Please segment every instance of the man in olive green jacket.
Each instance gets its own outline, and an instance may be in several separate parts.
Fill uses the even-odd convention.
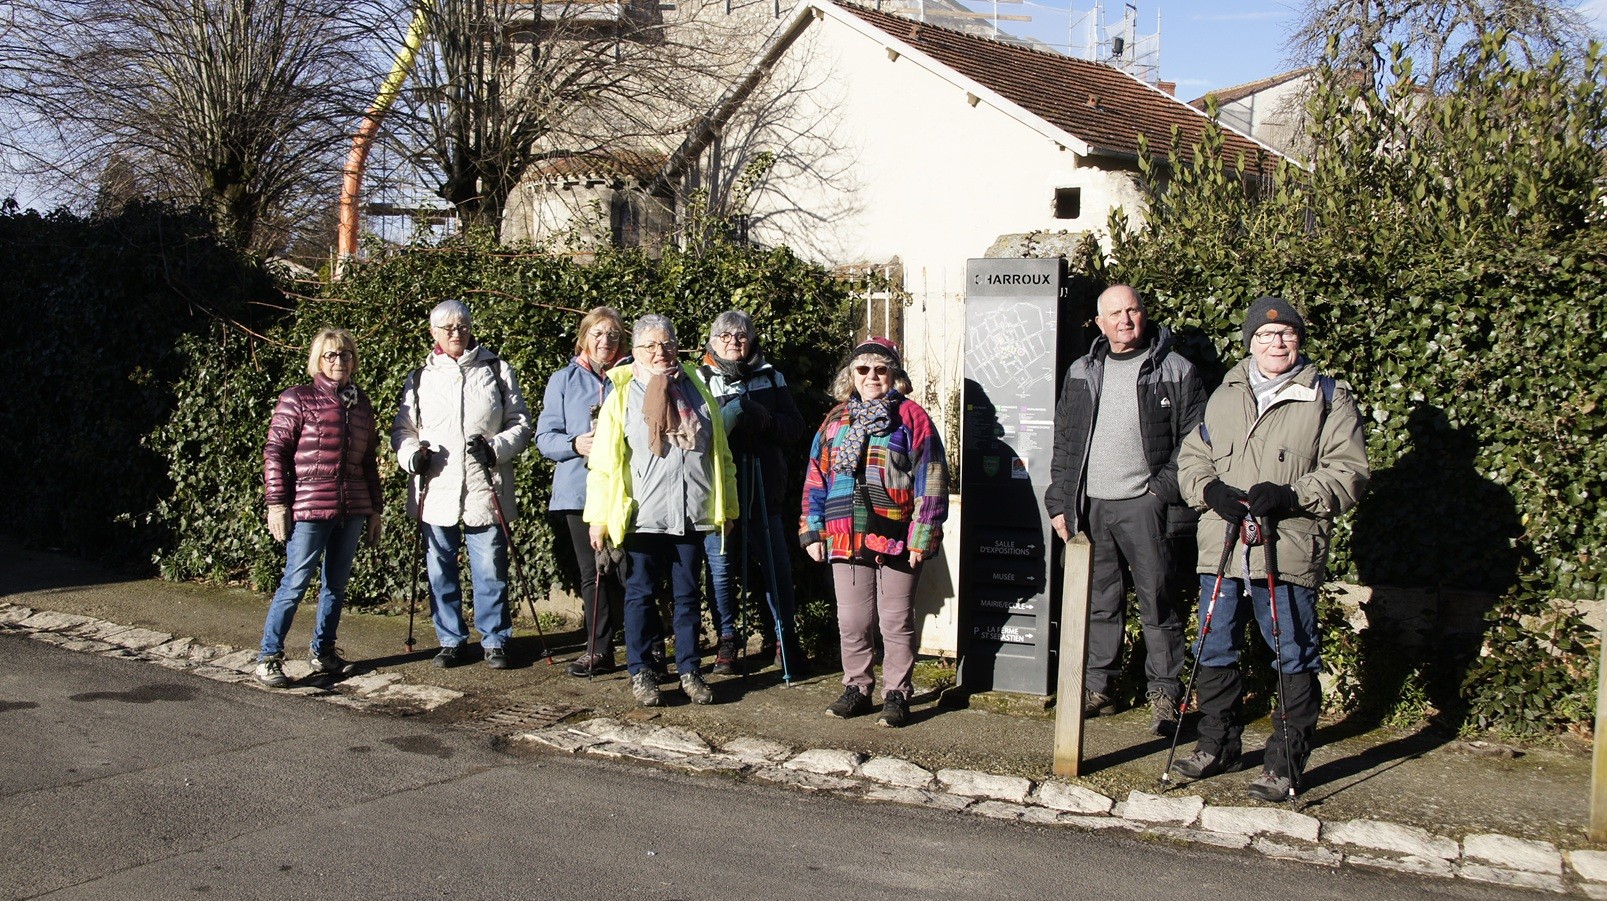
[[[1185,501],[1204,511],[1198,530],[1202,624],[1210,613],[1209,627],[1196,650],[1200,667],[1195,682],[1202,719],[1195,751],[1172,767],[1185,777],[1202,778],[1236,768],[1242,751],[1242,685],[1238,662],[1248,618],[1253,614],[1278,663],[1282,705],[1264,754],[1264,771],[1247,787],[1252,797],[1273,802],[1293,797],[1310,751],[1320,706],[1317,592],[1323,582],[1332,521],[1355,505],[1370,475],[1358,408],[1347,386],[1322,373],[1300,352],[1306,325],[1296,309],[1280,298],[1262,297],[1248,311],[1242,332],[1250,356],[1233,369],[1208,402],[1203,423],[1185,438],[1178,457],[1180,489]],[[1237,539],[1241,521],[1248,515],[1263,527],[1267,544],[1251,549]],[[1235,539],[1218,592],[1215,565],[1222,560],[1231,534]],[[1276,585],[1276,641],[1274,634],[1269,585]],[[1269,546],[1274,564],[1269,580]]]

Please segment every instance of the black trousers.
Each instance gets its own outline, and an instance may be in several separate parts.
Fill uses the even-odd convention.
[[[1173,575],[1172,545],[1166,534],[1166,503],[1149,492],[1136,498],[1116,501],[1091,499],[1088,530],[1093,546],[1087,655],[1086,688],[1107,695],[1121,671],[1120,656],[1124,633],[1126,581],[1130,574],[1138,601],[1145,643],[1147,688],[1175,699],[1182,695],[1180,678],[1184,663],[1183,626],[1171,588]]]
[[[550,515],[555,530],[561,535],[567,530],[580,575],[580,586],[585,618],[591,629],[590,647],[598,653],[606,654],[611,653],[623,624],[624,575],[622,566],[617,567],[599,581],[595,555],[590,544],[589,527],[582,517],[581,511],[555,510]],[[602,603],[597,603],[600,591]]]

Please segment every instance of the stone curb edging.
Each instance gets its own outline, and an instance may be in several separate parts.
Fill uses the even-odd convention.
[[[375,672],[346,677],[330,686],[295,684],[287,688],[267,688],[254,679],[257,650],[203,644],[194,640],[79,615],[37,610],[0,601],[0,631],[21,632],[36,640],[76,651],[144,661],[219,681],[250,685],[266,691],[321,698],[353,708],[376,707],[424,712],[461,697],[463,693],[440,687],[404,683],[400,674]],[[285,675],[299,684],[311,674],[307,660],[285,660]]]
[[[767,739],[744,736],[714,748],[697,733],[678,727],[637,725],[599,718],[571,725],[562,724],[512,737],[567,753],[650,762],[692,772],[725,772],[810,791],[966,813],[998,819],[1093,830],[1122,829],[1153,838],[1251,850],[1270,857],[1333,867],[1346,864],[1424,875],[1457,878],[1607,899],[1607,851],[1561,850],[1551,843],[1494,834],[1469,835],[1460,842],[1415,827],[1366,819],[1327,823],[1281,807],[1210,806],[1197,796],[1130,792],[1122,802],[1070,782],[1032,780],[963,769],[928,770],[908,761],[825,747],[800,751]],[[14,632],[71,650],[146,661],[215,680],[251,685],[269,691],[313,697],[352,707],[428,711],[464,695],[451,689],[406,683],[395,673],[370,673],[348,677],[331,686],[299,685],[286,689],[263,688],[253,677],[256,650],[202,644],[194,640],[78,615],[46,611],[0,602],[0,632]],[[286,674],[294,681],[310,675],[306,661],[285,661]]]
[[[1470,835],[1460,843],[1415,827],[1369,820],[1324,823],[1313,817],[1280,807],[1210,806],[1198,795],[1155,795],[1133,790],[1122,802],[1069,782],[1031,780],[962,769],[928,770],[906,760],[829,747],[796,751],[771,740],[744,737],[715,748],[695,733],[676,727],[655,727],[599,718],[516,734],[514,738],[570,754],[643,761],[695,772],[721,771],[805,790],[866,800],[898,803],[1042,825],[1092,829],[1122,829],[1155,838],[1258,851],[1265,856],[1333,867],[1348,864],[1422,875],[1450,877],[1564,893],[1577,890],[1594,897],[1607,897],[1607,852],[1580,850],[1562,853],[1553,844],[1494,834]],[[1572,885],[1562,864],[1570,863]]]

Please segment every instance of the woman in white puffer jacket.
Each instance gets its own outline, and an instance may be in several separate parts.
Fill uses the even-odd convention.
[[[514,462],[533,437],[530,414],[511,366],[472,338],[469,309],[459,300],[438,303],[429,316],[434,345],[426,363],[406,379],[390,434],[400,467],[416,476],[410,485],[408,512],[420,520],[427,549],[426,562],[432,595],[432,617],[441,648],[434,663],[446,668],[466,661],[468,633],[462,614],[462,595],[457,563],[459,546],[467,543],[474,586],[474,618],[488,667],[500,670],[511,666],[505,648],[512,630],[507,602],[508,546],[497,517],[497,501],[510,524],[517,516],[514,486]]]

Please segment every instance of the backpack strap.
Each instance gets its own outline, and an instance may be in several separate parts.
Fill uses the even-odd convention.
[[[425,367],[421,366],[413,371],[409,377],[411,381],[414,407],[413,417],[416,430],[422,428],[422,421],[420,395],[420,384]]]

